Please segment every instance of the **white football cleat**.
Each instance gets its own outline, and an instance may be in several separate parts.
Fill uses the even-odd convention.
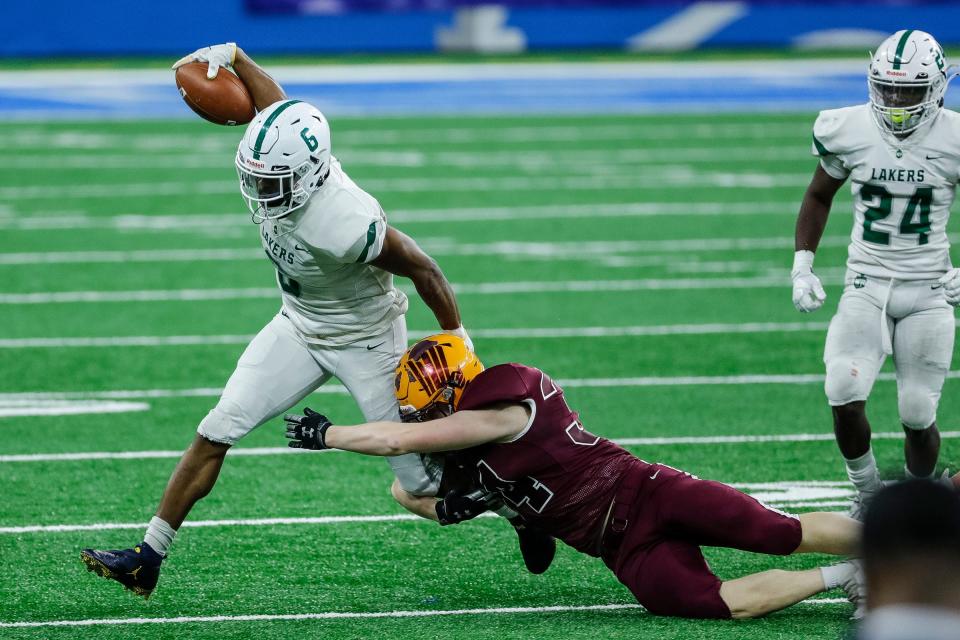
[[[864,521],[867,508],[875,495],[875,493],[864,493],[858,492],[851,502],[850,506],[848,510],[848,515],[852,518],[860,522]]]
[[[894,480],[880,482],[880,489],[874,491],[864,492],[858,491],[856,496],[852,499],[851,504],[848,510],[848,516],[862,523],[869,505],[881,489],[897,482]]]

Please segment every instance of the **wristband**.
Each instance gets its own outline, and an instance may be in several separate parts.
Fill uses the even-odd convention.
[[[793,267],[791,273],[794,277],[801,273],[811,272],[812,270],[815,253],[808,250],[800,250],[795,252]]]

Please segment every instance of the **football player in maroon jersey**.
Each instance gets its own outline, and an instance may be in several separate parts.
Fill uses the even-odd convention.
[[[600,558],[633,593],[640,604],[655,614],[705,618],[746,618],[764,615],[835,587],[843,587],[858,606],[863,596],[858,566],[853,561],[806,571],[770,570],[723,582],[709,569],[699,546],[719,546],[777,555],[807,552],[855,555],[860,533],[859,523],[840,513],[821,512],[791,515],[768,507],[725,484],[704,480],[662,464],[645,462],[612,442],[587,431],[565,401],[562,390],[543,371],[518,364],[503,364],[484,370],[475,354],[457,337],[444,334],[424,338],[405,353],[397,369],[396,389],[404,422],[335,426],[324,416],[307,409],[304,416],[286,416],[291,447],[314,449],[336,448],[375,456],[446,452],[448,464],[469,470],[474,486],[460,486],[442,499],[409,497],[407,507],[426,518],[450,525],[476,516],[497,498],[522,515],[530,524],[586,554]]]

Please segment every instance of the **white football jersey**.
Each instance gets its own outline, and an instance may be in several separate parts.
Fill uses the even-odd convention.
[[[358,187],[342,170],[338,161],[332,157],[330,173],[325,182],[310,198],[305,206],[282,218],[264,221],[260,226],[261,244],[276,268],[285,313],[308,342],[330,346],[349,344],[387,331],[394,319],[407,311],[407,297],[393,286],[393,275],[369,264],[382,250],[387,224],[385,215],[377,200]]]
[[[822,111],[814,124],[812,153],[819,157],[822,168],[835,179],[850,179],[854,205],[854,222],[848,254],[848,269],[869,276],[907,280],[936,279],[951,268],[946,229],[960,171],[960,114],[943,108],[934,121],[901,141],[882,134],[868,104],[858,106]]]

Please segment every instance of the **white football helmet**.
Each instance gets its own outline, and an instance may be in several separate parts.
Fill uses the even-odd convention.
[[[886,39],[872,56],[868,72],[868,80],[870,100],[875,118],[882,131],[901,137],[932,121],[942,108],[944,95],[950,79],[942,48],[930,34],[916,30],[901,30]]]
[[[236,162],[242,194],[256,223],[285,216],[305,204],[312,193],[322,186],[330,171],[330,130],[326,119],[321,112],[311,105],[297,100],[284,100],[276,102],[257,114],[248,126],[237,151]]]

